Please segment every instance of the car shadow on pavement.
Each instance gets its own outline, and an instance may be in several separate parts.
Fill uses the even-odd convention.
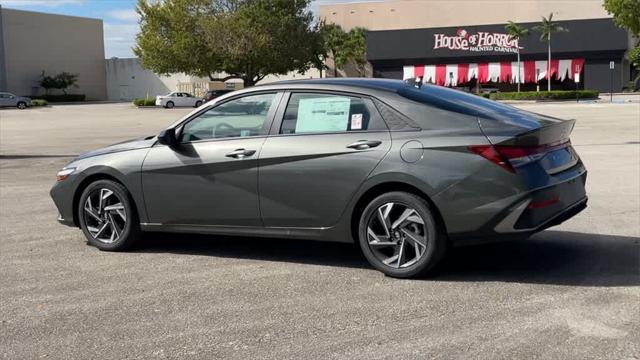
[[[143,252],[183,254],[259,260],[289,262],[307,264],[356,268],[368,268],[369,265],[355,244],[286,239],[222,236],[190,234],[158,233],[147,233],[136,247],[134,251]]]
[[[467,281],[471,282],[490,281],[585,286],[640,286],[640,238],[559,231],[545,231],[529,239],[453,248],[433,274],[423,279],[429,281]],[[253,238],[180,234],[149,233],[136,248],[138,252],[183,254],[286,262],[356,268],[371,268],[355,245],[349,244],[298,240]]]
[[[556,285],[595,286],[640,286],[640,238],[559,231],[545,231],[525,240],[454,248],[439,267],[435,279],[445,281],[493,281],[548,284]]]

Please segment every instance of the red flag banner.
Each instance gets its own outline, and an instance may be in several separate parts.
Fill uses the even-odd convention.
[[[438,85],[444,85],[445,83],[447,74],[446,73],[446,65],[442,64],[437,64],[436,67],[435,83]]]
[[[478,82],[482,83],[486,83],[488,78],[488,63],[478,63]]]
[[[458,71],[457,82],[460,83],[464,83],[470,80],[469,78],[468,80],[468,74],[469,64],[458,64]]]
[[[511,82],[511,78],[512,72],[511,74],[512,67],[512,63],[510,62],[501,62],[500,65],[500,82],[506,83],[510,83]]]

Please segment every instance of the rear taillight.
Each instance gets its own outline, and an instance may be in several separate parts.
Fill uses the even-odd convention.
[[[520,158],[542,154],[563,148],[571,144],[569,140],[566,140],[561,142],[556,143],[533,146],[522,146],[500,145],[495,146],[498,152],[504,156],[508,159],[513,159]]]
[[[522,164],[530,161],[534,161],[546,153],[563,148],[570,145],[570,141],[566,140],[558,143],[530,146],[504,145],[472,145],[467,147],[470,151],[479,155],[510,172],[515,173],[514,165]]]
[[[509,162],[508,159],[498,152],[496,148],[492,145],[472,145],[467,147],[471,152],[475,153],[485,158],[495,164],[510,172],[515,173],[515,170]]]

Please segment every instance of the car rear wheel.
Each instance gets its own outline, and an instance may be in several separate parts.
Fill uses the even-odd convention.
[[[401,278],[407,278],[425,274],[435,266],[443,256],[446,244],[428,203],[423,199],[413,194],[404,192],[390,192],[379,196],[370,202],[361,215],[359,226],[359,240],[360,246],[365,256],[372,266],[389,276]]]
[[[195,106],[196,108],[201,106],[202,105],[202,101],[196,101]]]
[[[27,108],[27,104],[25,102],[21,101],[17,103],[17,108],[20,109],[25,109]]]
[[[95,246],[101,250],[112,251],[121,251],[130,247],[140,238],[140,231],[138,217],[128,192],[121,184],[110,180],[98,180],[86,187],[82,194],[78,208],[79,223],[84,234],[90,244]]]
[[[174,107],[175,106],[174,102],[170,101],[168,101],[165,106],[165,108],[169,108],[170,109]]]

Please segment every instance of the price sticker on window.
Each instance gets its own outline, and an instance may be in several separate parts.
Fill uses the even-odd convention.
[[[351,130],[358,130],[362,129],[362,114],[352,114],[351,117]]]

